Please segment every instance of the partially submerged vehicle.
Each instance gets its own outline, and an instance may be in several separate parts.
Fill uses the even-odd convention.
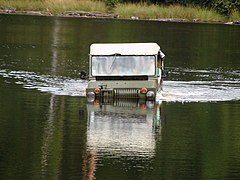
[[[86,91],[87,98],[91,101],[104,97],[122,99],[132,98],[150,100],[155,100],[156,94],[159,89],[161,89],[162,79],[165,75],[164,66],[164,58],[165,56],[161,50],[159,45],[155,43],[118,43],[114,44],[108,43],[106,44],[92,44],[90,47],[89,76],[89,80],[88,85]]]

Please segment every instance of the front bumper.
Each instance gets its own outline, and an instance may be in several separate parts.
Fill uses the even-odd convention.
[[[158,84],[156,79],[151,79],[153,80],[135,81],[134,80],[128,81],[101,81],[91,80],[89,81],[88,86],[86,90],[86,94],[88,98],[91,97],[91,99],[99,99],[104,98],[111,99],[138,99],[155,100],[156,93],[158,88]]]
[[[111,89],[102,89],[96,88],[98,89],[96,92],[96,89],[87,89],[87,90],[86,94],[88,99],[90,99],[90,101],[94,101],[96,99],[103,99],[107,100],[108,99],[138,99],[151,100],[155,100],[156,92],[156,90],[154,89],[146,89],[145,93],[144,91],[143,93],[142,89],[132,88]]]

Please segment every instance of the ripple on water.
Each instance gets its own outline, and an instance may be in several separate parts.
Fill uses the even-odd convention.
[[[240,73],[237,71],[232,71],[230,72],[225,72],[221,74],[220,71],[218,76],[214,76],[215,80],[212,75],[210,80],[206,80],[186,81],[178,80],[164,81],[163,86],[163,90],[157,94],[157,101],[163,101],[194,102],[200,102],[223,101],[233,101],[240,100]],[[16,71],[0,70],[0,76],[9,79],[13,79],[15,83],[21,85],[27,89],[36,89],[42,92],[48,92],[57,95],[80,96],[85,96],[85,90],[87,85],[87,81],[60,76],[46,75],[41,75],[33,72],[21,71]],[[214,71],[201,70],[184,70],[190,73],[188,77],[194,76],[195,73],[202,77],[206,76],[207,72],[216,74],[218,73]],[[222,76],[226,77],[220,80],[216,77]]]

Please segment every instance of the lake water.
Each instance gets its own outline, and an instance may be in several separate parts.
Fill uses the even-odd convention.
[[[132,179],[239,179],[240,175],[240,58],[240,26],[233,26],[217,24],[174,23],[141,21],[45,17],[10,15],[0,15],[0,179]],[[133,102],[117,102],[111,105],[91,104],[86,102],[85,89],[87,82],[79,79],[79,72],[83,69],[88,70],[88,56],[90,44],[96,42],[158,42],[166,56],[166,67],[169,72],[169,77],[164,80],[163,91],[158,94],[156,103],[140,104]]]

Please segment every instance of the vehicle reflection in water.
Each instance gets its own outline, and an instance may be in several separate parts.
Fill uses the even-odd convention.
[[[127,167],[127,160],[136,160],[135,164],[140,170],[148,167],[146,162],[150,162],[154,158],[156,142],[161,138],[161,129],[165,123],[165,118],[162,113],[162,103],[149,102],[143,103],[132,101],[116,101],[108,103],[104,103],[97,101],[87,103],[87,112],[88,116],[87,121],[88,121],[87,130],[86,154],[84,155],[83,172],[84,178],[89,179],[95,179],[95,172],[101,171],[100,169],[106,165],[105,163],[112,165],[121,162],[120,164],[126,169],[132,169]],[[106,159],[108,159],[106,163]]]

